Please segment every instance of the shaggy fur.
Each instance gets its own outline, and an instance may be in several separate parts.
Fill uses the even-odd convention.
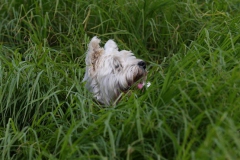
[[[103,49],[99,45],[100,41],[97,37],[93,37],[88,46],[88,49],[85,61],[86,61],[86,72],[83,81],[87,81],[86,85],[87,89],[91,91],[96,99],[102,104],[109,105],[113,103],[118,99],[122,92],[126,92],[133,85],[137,82],[138,84],[138,88],[141,89],[144,85],[146,78],[147,73],[146,70],[146,66],[145,62],[140,59],[137,59],[131,51],[127,51],[125,50],[119,51],[116,43],[112,40],[108,40]]]

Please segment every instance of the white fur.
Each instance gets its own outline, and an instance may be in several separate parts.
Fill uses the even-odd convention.
[[[88,49],[85,61],[86,63],[86,70],[85,75],[83,81],[87,81],[86,85],[87,89],[91,91],[96,99],[102,104],[109,105],[113,103],[118,99],[122,92],[126,92],[131,86],[135,84],[136,81],[141,81],[137,83],[145,83],[147,73],[144,66],[137,63],[144,62],[140,59],[137,59],[131,51],[127,51],[125,50],[119,51],[116,43],[112,40],[108,40],[103,49],[99,45],[100,41],[97,37],[93,37],[88,46]]]

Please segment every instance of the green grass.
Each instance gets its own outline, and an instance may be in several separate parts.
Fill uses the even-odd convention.
[[[231,160],[240,159],[240,117],[240,4],[238,0],[205,1],[181,0],[145,0],[133,1],[121,0],[111,1],[101,0],[79,1],[69,0],[64,1],[36,0],[0,0],[0,159],[111,159],[155,159],[176,160],[198,159]],[[132,50],[136,56],[145,60],[148,65],[148,79],[152,84],[146,91],[133,91],[132,96],[126,96],[114,107],[103,108],[94,101],[82,82],[85,70],[85,53],[90,39],[96,35],[104,42],[113,38],[118,44],[120,49]]]

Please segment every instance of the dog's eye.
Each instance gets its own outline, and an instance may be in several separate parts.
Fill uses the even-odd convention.
[[[122,68],[121,62],[120,62],[118,58],[114,58],[113,65],[116,71],[117,69],[119,72],[120,68]]]

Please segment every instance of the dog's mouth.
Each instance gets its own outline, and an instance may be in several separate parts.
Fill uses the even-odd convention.
[[[133,77],[128,78],[130,79],[126,79],[127,83],[127,86],[121,85],[121,83],[119,83],[120,89],[123,92],[128,92],[129,89],[133,87],[134,89],[135,87],[141,90],[145,85],[146,83],[145,82],[147,78],[147,71],[144,69],[140,69],[133,75]]]
[[[135,84],[137,88],[141,90],[145,86],[145,82],[147,77],[147,72],[144,70],[142,70],[134,77],[133,82],[129,82],[129,88],[134,85],[135,87]]]
[[[128,80],[128,86],[127,87],[123,87],[119,88],[122,90],[120,91],[126,92],[132,87],[136,86],[137,88],[141,90],[145,85],[146,75],[142,76],[144,75],[140,76],[136,79],[135,78],[133,82],[133,80]]]
[[[140,81],[142,82],[130,83],[129,82],[128,87],[124,88],[122,88],[120,89],[124,92],[127,92],[132,86],[136,86],[137,88],[141,90],[141,88],[142,90],[145,85],[145,81]]]
[[[139,88],[137,89],[142,89],[144,87],[145,83],[144,82],[140,82],[141,83],[138,83],[137,87]]]
[[[134,80],[133,84],[131,84],[135,86],[135,84],[137,88],[141,90],[141,88],[142,90],[145,84],[146,76],[144,73],[143,75],[137,76]]]

